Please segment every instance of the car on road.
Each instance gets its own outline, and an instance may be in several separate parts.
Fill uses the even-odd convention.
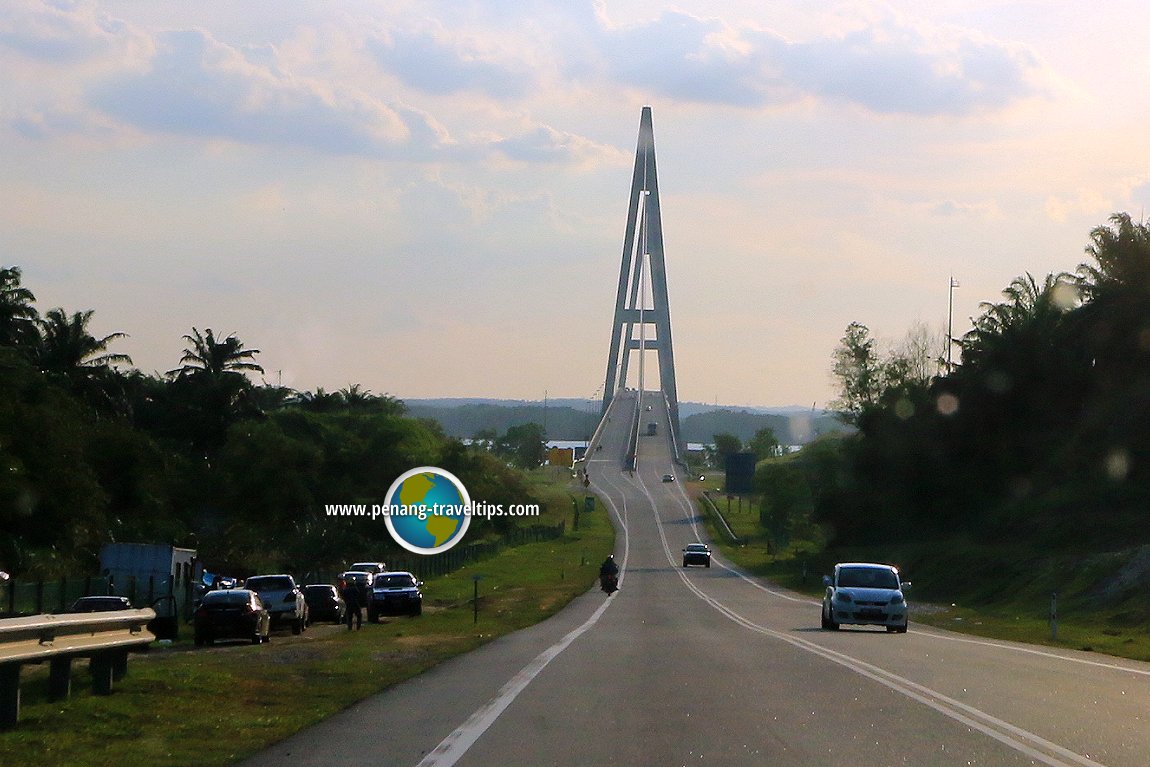
[[[664,474],[662,477],[662,481],[666,483],[670,482],[674,482],[674,474]]]
[[[194,631],[194,645],[213,644],[217,639],[246,639],[254,645],[269,641],[271,621],[269,611],[257,592],[246,589],[214,590],[205,594],[193,617]]]
[[[691,565],[702,565],[709,568],[711,563],[711,552],[708,546],[703,543],[690,543],[683,550],[683,567],[687,567]]]
[[[309,617],[310,621],[331,621],[338,624],[344,621],[346,614],[346,605],[335,586],[328,584],[308,584],[303,587],[304,598],[308,608]]]
[[[368,604],[368,620],[376,623],[381,615],[402,614],[417,616],[422,614],[422,582],[418,581],[412,573],[404,571],[396,571],[376,574],[372,582],[371,595]]]
[[[285,622],[290,623],[292,633],[297,635],[306,629],[308,622],[308,608],[302,592],[297,586],[293,576],[286,574],[252,576],[246,579],[244,585],[245,589],[257,592],[269,612],[272,626]]]
[[[386,563],[380,562],[358,562],[353,564],[347,569],[350,571],[357,571],[366,572],[373,576],[377,574],[388,570]]]
[[[835,565],[833,575],[824,576],[825,593],[822,603],[822,629],[837,630],[842,624],[884,626],[888,632],[906,633],[908,626],[908,607],[903,593],[912,584],[901,580],[898,569],[892,565],[873,563],[840,563]]]
[[[86,596],[78,599],[71,605],[70,613],[81,613],[126,610],[133,609],[131,603],[127,597],[119,596]]]

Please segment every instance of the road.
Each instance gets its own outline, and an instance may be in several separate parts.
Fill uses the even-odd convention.
[[[639,464],[634,476],[620,470],[628,419],[619,415],[634,392],[618,399],[591,455],[591,483],[611,508],[619,529],[616,558],[623,566],[620,592],[609,598],[597,591],[588,592],[551,620],[497,641],[398,686],[269,749],[245,765],[394,765],[402,767],[589,765],[1022,765],[1142,767],[1150,763],[1150,665],[1093,655],[982,640],[912,625],[904,636],[871,629],[820,631],[818,602],[749,578],[718,556],[710,569],[680,567],[680,548],[704,535],[696,510],[679,482],[660,481],[673,467],[666,429],[639,439]],[[642,419],[666,424],[663,403],[651,396]]]

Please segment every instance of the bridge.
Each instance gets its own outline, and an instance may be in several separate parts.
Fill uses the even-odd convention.
[[[638,158],[633,193],[625,243],[647,242],[646,248],[625,244],[602,418],[588,452],[588,477],[617,527],[615,559],[622,565],[620,591],[610,598],[592,589],[547,621],[498,640],[359,704],[245,762],[248,767],[375,764],[398,767],[492,767],[506,765],[700,765],[745,766],[964,765],[1081,767],[1145,765],[1150,750],[1150,664],[1070,651],[978,639],[914,624],[906,635],[870,630],[820,631],[820,599],[779,588],[716,554],[709,569],[681,567],[681,547],[708,538],[693,489],[678,470],[677,406],[655,181],[650,109],[643,110]],[[659,384],[647,385],[643,355],[658,353]]]

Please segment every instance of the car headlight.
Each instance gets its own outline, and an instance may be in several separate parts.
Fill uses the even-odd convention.
[[[847,602],[851,602],[853,601],[851,597],[848,593],[840,591],[836,591],[835,598],[840,601]]]
[[[893,605],[903,604],[906,601],[901,593],[896,593],[890,600],[890,604]]]

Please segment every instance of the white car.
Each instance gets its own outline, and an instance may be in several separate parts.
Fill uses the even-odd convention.
[[[841,563],[835,565],[833,576],[824,576],[825,593],[822,604],[822,629],[835,631],[843,624],[884,626],[888,632],[906,633],[908,627],[907,604],[903,593],[912,584],[901,581],[898,569],[890,565],[871,563]]]
[[[308,623],[308,609],[302,592],[291,575],[285,574],[251,576],[245,580],[244,588],[257,592],[267,609],[272,625],[284,621],[290,622],[292,633],[297,635],[306,630]]]

